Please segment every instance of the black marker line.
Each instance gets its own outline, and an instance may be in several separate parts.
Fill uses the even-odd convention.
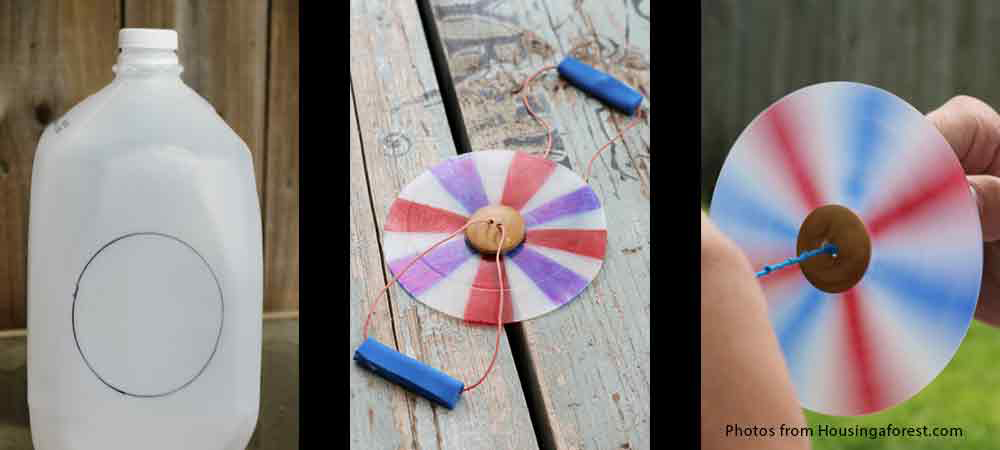
[[[221,285],[212,267],[202,255],[190,245],[181,239],[164,233],[154,232],[137,232],[124,235],[114,239],[103,246],[88,260],[77,279],[74,291],[71,312],[71,322],[75,344],[84,362],[94,375],[107,387],[121,394],[138,398],[154,398],[168,396],[185,388],[198,379],[211,363],[218,348],[224,327],[225,313],[225,301]],[[219,294],[221,313],[219,324],[219,332],[211,354],[201,369],[188,381],[179,387],[164,393],[156,394],[136,394],[120,389],[106,381],[92,366],[84,353],[80,345],[76,327],[75,312],[78,293],[81,281],[88,267],[101,252],[112,245],[124,239],[143,235],[163,237],[178,242],[186,247],[199,257],[212,276],[216,284]]]

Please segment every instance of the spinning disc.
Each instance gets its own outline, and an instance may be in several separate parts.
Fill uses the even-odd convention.
[[[921,113],[888,92],[863,84],[836,82],[808,86],[781,99],[759,115],[737,139],[722,169],[711,205],[711,219],[745,251],[756,269],[833,241],[845,255],[826,254],[759,278],[769,304],[769,314],[803,407],[834,415],[862,415],[884,410],[910,398],[930,383],[952,358],[965,335],[976,306],[982,274],[982,237],[978,210],[961,167],[950,145]]]
[[[478,210],[491,205],[502,205],[517,211],[524,220],[524,241],[504,254],[501,261],[504,278],[504,323],[516,322],[536,317],[566,304],[579,294],[597,274],[604,260],[607,238],[605,216],[597,196],[581,178],[570,170],[551,161],[521,152],[492,150],[472,152],[448,159],[420,175],[406,186],[391,206],[384,230],[385,257],[394,277],[425,249],[462,227]],[[403,288],[420,302],[449,315],[473,322],[496,324],[499,302],[498,273],[494,256],[479,253],[463,236],[457,236],[432,251],[410,268],[398,281]]]

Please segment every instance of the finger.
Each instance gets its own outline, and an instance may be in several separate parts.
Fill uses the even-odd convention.
[[[701,222],[701,265],[703,274],[706,270],[715,270],[720,267],[725,267],[727,271],[742,276],[754,277],[754,272],[747,257],[738,246],[713,224],[706,214],[702,211]]]
[[[983,237],[984,241],[989,242],[1000,240],[1000,178],[990,175],[974,175],[967,178],[974,191],[982,225]]]
[[[990,174],[1000,176],[1000,115],[986,103],[973,97],[961,95],[952,98],[939,108],[927,114],[927,116],[949,143],[967,173],[972,174]]]
[[[1000,301],[996,301],[1000,298],[1000,277],[994,272],[987,270],[983,270],[980,294],[975,313],[975,318],[983,322],[996,327],[1000,327]],[[997,267],[1000,263],[1000,248],[995,244],[988,244],[984,246],[983,259],[984,257],[984,267]]]
[[[806,422],[800,406],[777,338],[769,320],[766,299],[745,257],[733,243],[702,213],[701,323],[711,325],[701,327],[701,396],[702,414],[701,433],[703,441],[711,448],[732,448],[732,439],[719,432],[728,424],[787,424],[794,427],[805,426]],[[775,441],[753,440],[739,441],[742,448],[777,449],[806,449],[809,445],[808,438]]]

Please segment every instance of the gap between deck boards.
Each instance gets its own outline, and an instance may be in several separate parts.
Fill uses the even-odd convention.
[[[444,45],[441,39],[429,0],[417,0],[416,2],[430,52],[432,63],[457,154],[471,153],[471,144],[457,97],[457,93],[444,51]],[[556,448],[556,443],[551,425],[544,411],[545,407],[539,382],[530,357],[527,342],[522,323],[504,324],[505,332],[525,399],[537,444],[544,450]]]
[[[379,256],[379,261],[384,261],[385,257],[382,245],[382,233],[374,219],[377,215],[375,208],[375,200],[373,196],[373,192],[367,164],[364,139],[360,137],[361,124],[357,114],[358,108],[354,86],[352,77],[350,84],[351,101],[353,105],[354,114],[352,118],[355,122],[359,134],[358,141],[360,148],[361,163],[364,170],[365,187],[368,194],[369,206],[373,220],[373,224]],[[395,324],[396,318],[392,315],[393,307],[391,290],[386,290],[385,294],[386,302],[389,313],[389,319],[393,340],[394,349],[399,349],[399,341]],[[381,265],[381,269],[384,283],[388,284],[390,278],[385,265]],[[365,309],[372,307],[366,304]]]
[[[437,82],[457,153],[462,154],[471,152],[471,144],[464,123],[464,119],[457,98],[457,92],[450,71],[444,49],[431,8],[427,0],[417,0],[417,6],[425,34]]]

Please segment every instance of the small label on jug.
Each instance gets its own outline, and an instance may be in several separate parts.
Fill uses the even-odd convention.
[[[54,130],[54,132],[58,134],[59,133],[65,129],[69,127],[70,123],[67,119],[60,119],[60,120],[56,122]]]

